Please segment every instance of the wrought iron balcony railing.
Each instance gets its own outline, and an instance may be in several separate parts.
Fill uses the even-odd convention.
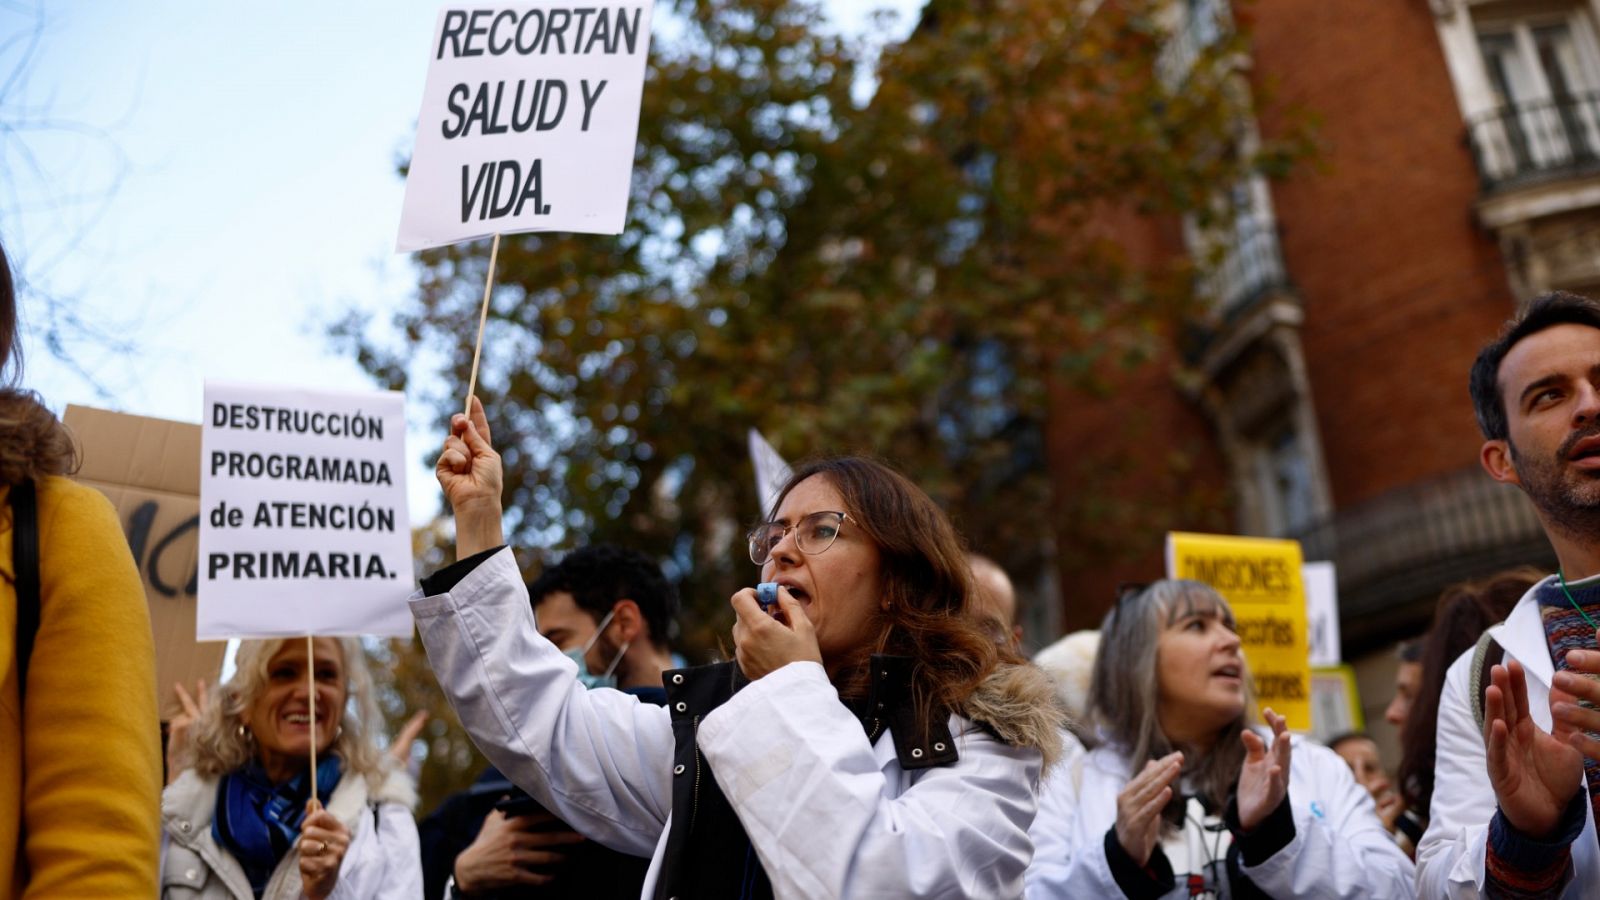
[[[1600,172],[1600,93],[1588,93],[1510,104],[1468,121],[1468,137],[1485,192],[1556,178]]]
[[[1518,564],[1553,565],[1553,553],[1529,501],[1519,489],[1494,482],[1475,466],[1385,494],[1337,514],[1298,536],[1307,560],[1327,559],[1336,562],[1343,637],[1347,645],[1374,646],[1394,640],[1396,630],[1425,626],[1442,589],[1455,582],[1484,576]]]
[[[1214,302],[1216,310],[1225,317],[1234,311],[1248,305],[1269,291],[1287,285],[1287,278],[1276,230],[1271,221],[1251,221],[1237,223],[1227,236],[1230,241],[1220,261],[1201,281],[1200,294]]]

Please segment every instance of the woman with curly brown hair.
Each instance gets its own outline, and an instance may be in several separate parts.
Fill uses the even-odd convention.
[[[65,478],[77,462],[69,434],[35,394],[21,389],[18,316],[10,268],[0,248],[0,477],[0,764],[0,895],[11,897],[150,897],[156,893],[158,845],[156,819],[161,773],[153,640],[141,581],[113,507],[101,493]]]
[[[1049,679],[991,641],[968,612],[972,578],[961,543],[946,517],[920,489],[882,464],[854,457],[800,468],[777,498],[769,520],[750,533],[749,552],[764,581],[779,584],[774,615],[764,611],[751,588],[733,594],[735,661],[666,673],[667,708],[648,706],[611,690],[587,690],[575,681],[575,665],[538,634],[517,567],[501,538],[501,470],[480,405],[473,400],[473,417],[456,416],[436,471],[456,516],[458,563],[426,579],[412,606],[434,670],[462,721],[493,764],[579,831],[615,849],[653,857],[643,897],[1018,897],[1032,848],[1028,836],[1042,766],[1060,747]]]

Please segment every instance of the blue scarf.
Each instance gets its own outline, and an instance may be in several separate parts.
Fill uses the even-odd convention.
[[[242,865],[256,897],[260,897],[279,863],[298,838],[310,793],[309,779],[304,771],[283,783],[274,786],[258,762],[253,761],[224,776],[219,786],[212,836]],[[317,767],[318,798],[325,807],[341,776],[341,766],[338,757],[330,755],[320,760]]]

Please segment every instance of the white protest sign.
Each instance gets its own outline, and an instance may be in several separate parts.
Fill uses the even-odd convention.
[[[1330,561],[1305,562],[1302,567],[1302,578],[1306,593],[1308,624],[1308,637],[1310,664],[1314,667],[1338,666],[1341,661],[1341,640],[1339,622],[1335,565]]]
[[[410,636],[413,623],[405,602],[413,587],[412,547],[406,495],[404,396],[397,392],[337,392],[206,382],[202,425],[197,635],[200,639],[326,635]]]
[[[765,516],[771,511],[770,507],[792,475],[791,467],[757,429],[751,428],[748,434],[749,450],[755,472],[757,496],[761,506],[760,515]]]
[[[651,26],[652,0],[573,4],[549,0],[542,3],[451,4],[441,9],[432,42],[417,137],[408,174],[397,251],[413,251],[492,235],[528,231],[559,231],[620,234],[625,221]]]

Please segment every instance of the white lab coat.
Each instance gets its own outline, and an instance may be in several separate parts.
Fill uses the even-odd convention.
[[[1429,813],[1429,825],[1419,845],[1417,855],[1419,897],[1428,898],[1470,898],[1484,893],[1487,828],[1499,805],[1488,779],[1485,742],[1472,713],[1471,681],[1473,652],[1469,650],[1453,663],[1447,673],[1439,705],[1435,765],[1435,785]],[[1489,631],[1505,650],[1505,660],[1517,659],[1526,673],[1529,712],[1536,725],[1547,732],[1553,727],[1548,697],[1554,670],[1535,593],[1537,585],[1522,597],[1505,622]],[[1572,860],[1560,898],[1592,897],[1600,879],[1600,852],[1591,805],[1585,802],[1585,829],[1571,846]],[[1580,773],[1575,789],[1584,781]]]
[[[1026,832],[1035,814],[1041,752],[1005,745],[959,716],[949,722],[961,759],[951,766],[903,771],[888,732],[872,744],[816,663],[793,663],[750,684],[698,723],[698,745],[768,874],[776,897],[1018,897],[1032,848]],[[575,681],[575,664],[537,633],[525,587],[508,549],[481,564],[444,595],[413,598],[411,606],[433,669],[461,721],[492,764],[577,831],[616,850],[653,857],[642,896],[651,897],[661,869],[672,799],[674,772],[674,740],[669,711],[611,690],[587,690]]]
[[[1293,737],[1288,795],[1296,832],[1291,842],[1256,867],[1241,867],[1245,875],[1267,895],[1280,898],[1408,898],[1413,894],[1413,866],[1384,830],[1369,794],[1354,780],[1345,761],[1321,745]],[[1037,851],[1027,874],[1027,895],[1029,899],[1078,898],[1105,900],[1124,896],[1109,866],[1103,840],[1116,821],[1117,798],[1132,776],[1127,759],[1115,748],[1104,746],[1064,762],[1053,769],[1041,795],[1039,813],[1031,832]],[[1180,879],[1166,897],[1188,897],[1187,887]]]

